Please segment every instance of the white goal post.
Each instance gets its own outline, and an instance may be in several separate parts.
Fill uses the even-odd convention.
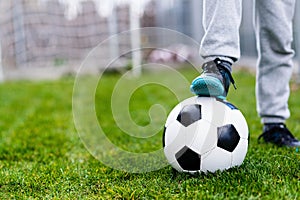
[[[141,75],[141,66],[142,60],[141,49],[140,51],[141,44],[140,26],[140,22],[139,13],[137,12],[139,8],[139,4],[133,3],[131,3],[130,6],[130,28],[132,31],[130,35],[131,39],[132,57],[132,72],[134,76],[138,76]]]

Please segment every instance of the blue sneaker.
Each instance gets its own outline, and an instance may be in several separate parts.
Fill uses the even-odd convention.
[[[192,81],[190,88],[191,92],[199,96],[215,97],[223,99],[227,99],[226,98],[229,88],[231,82],[236,90],[236,87],[234,83],[234,80],[229,69],[231,65],[229,62],[223,61],[218,58],[214,60],[203,64],[202,69],[203,69],[203,73]]]
[[[259,141],[262,137],[266,143],[272,143],[278,146],[283,147],[281,146],[292,147],[300,147],[300,141],[296,139],[288,129],[285,124],[281,123],[266,123],[263,128],[263,132],[258,138]]]

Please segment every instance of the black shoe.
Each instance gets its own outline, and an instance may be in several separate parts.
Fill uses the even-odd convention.
[[[264,125],[263,132],[258,138],[259,141],[262,137],[266,143],[272,143],[278,146],[297,147],[299,147],[300,145],[300,141],[296,139],[288,129],[285,124],[281,123],[270,123]]]
[[[225,99],[228,93],[229,87],[231,82],[233,84],[235,88],[234,81],[230,71],[231,64],[229,62],[223,61],[218,58],[214,60],[203,64],[202,69],[203,69],[203,73],[192,81],[190,88],[191,92],[199,96],[210,96],[217,97],[223,99]]]

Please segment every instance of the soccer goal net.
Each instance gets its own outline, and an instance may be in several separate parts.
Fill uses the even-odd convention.
[[[100,43],[113,35],[130,29],[153,25],[153,17],[150,12],[142,12],[144,7],[151,10],[154,3],[148,0],[141,3],[130,4],[130,0],[120,0],[116,1],[108,0],[12,0],[8,1],[0,1],[0,23],[1,59],[0,77],[3,81],[3,73],[8,78],[16,78],[24,76],[37,76],[41,77],[49,75],[49,70],[51,70],[51,76],[55,76],[55,72],[59,74],[75,71],[88,53]],[[118,54],[120,49],[135,45],[139,45],[139,39],[135,38],[134,42],[130,40],[118,41],[111,41],[108,45],[105,51],[99,52],[94,62],[95,71],[102,67],[102,61],[109,57],[113,58]],[[135,62],[140,62],[140,55],[129,55],[135,58]]]

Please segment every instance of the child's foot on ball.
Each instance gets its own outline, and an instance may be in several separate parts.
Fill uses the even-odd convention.
[[[233,84],[235,89],[234,81],[230,71],[231,64],[229,62],[223,61],[218,58],[214,60],[203,64],[202,69],[203,69],[203,73],[192,81],[190,88],[191,92],[199,96],[217,97],[222,99],[226,99],[228,92],[230,84],[231,82]]]
[[[272,143],[278,146],[296,147],[300,147],[300,141],[296,139],[288,129],[285,124],[281,123],[266,123],[265,125],[264,123],[263,133],[259,136],[258,140],[260,140],[262,137],[264,141],[268,143]]]

